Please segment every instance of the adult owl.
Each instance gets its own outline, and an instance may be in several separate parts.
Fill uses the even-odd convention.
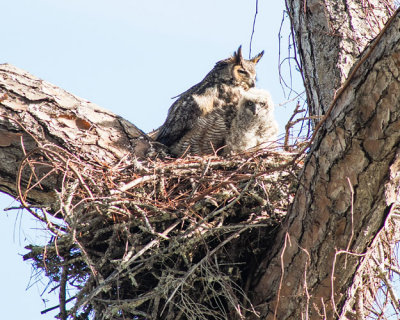
[[[233,118],[234,118],[237,112],[237,105],[230,104],[223,107],[217,107],[207,114],[207,115],[199,117],[195,122],[192,129],[187,132],[182,138],[170,147],[170,152],[176,156],[181,156],[185,154],[198,155],[213,154],[217,153],[222,154]]]
[[[180,95],[178,99],[173,103],[168,112],[167,119],[159,129],[155,140],[169,147],[177,143],[186,133],[192,129],[196,121],[199,117],[203,117],[210,113],[213,109],[236,105],[242,92],[254,87],[256,78],[256,66],[263,55],[263,51],[248,61],[242,57],[241,45],[232,57],[219,61],[200,83],[195,85]]]
[[[235,105],[231,104],[224,107],[217,107],[203,117],[199,117],[194,124],[193,129],[189,131],[177,142],[171,146],[171,153],[178,156],[188,153],[195,155],[213,154],[216,153],[224,155],[241,152],[254,147],[262,147],[265,143],[275,141],[277,137],[278,127],[273,115],[274,106],[270,95],[266,90],[252,88],[247,91],[243,91],[240,97],[239,102]]]

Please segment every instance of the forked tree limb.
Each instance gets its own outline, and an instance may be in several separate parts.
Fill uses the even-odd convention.
[[[309,319],[319,319],[324,312],[329,318],[338,318],[343,312],[343,307],[351,298],[352,283],[355,283],[362,260],[367,258],[368,249],[383,226],[392,206],[398,199],[400,162],[398,154],[400,138],[400,18],[398,14],[341,95],[313,145],[300,182],[296,198],[281,231],[276,238],[273,250],[258,267],[257,277],[248,290],[255,293],[251,302],[258,307],[262,318],[273,319],[301,319],[302,315],[308,315]],[[16,196],[16,178],[19,166],[25,154],[39,147],[44,150],[49,143],[63,147],[65,151],[89,162],[105,164],[111,167],[121,159],[134,154],[139,156],[145,153],[151,143],[140,130],[128,122],[111,113],[9,65],[1,65],[0,70],[0,95],[4,97],[0,103],[0,190]],[[55,201],[54,189],[58,181],[50,181],[29,193],[29,203],[48,204]],[[312,84],[315,90],[321,90],[323,82]],[[345,254],[336,254],[346,249],[350,251],[347,260]],[[352,199],[348,179],[354,191],[354,203]],[[335,289],[332,296],[332,283]],[[28,175],[21,178],[28,180]]]
[[[88,161],[112,166],[124,157],[134,155],[143,157],[148,150],[151,142],[143,132],[128,121],[88,101],[71,94],[47,82],[37,78],[22,70],[7,64],[2,64],[0,70],[0,190],[15,197],[17,192],[15,183],[19,166],[25,155],[33,149],[51,144],[58,145],[70,153]],[[34,191],[30,192],[30,202],[34,204],[48,204],[55,201],[55,195],[52,191],[58,182],[48,182],[41,185],[44,189],[40,192]],[[22,179],[28,179],[27,175]]]
[[[296,197],[281,231],[276,238],[273,250],[259,266],[260,277],[255,286],[256,297],[254,302],[259,305],[259,309],[264,319],[301,319],[307,314],[310,319],[320,319],[325,312],[329,319],[338,318],[346,301],[352,298],[351,286],[356,279],[362,260],[367,258],[370,246],[381,230],[393,205],[399,201],[400,163],[399,151],[400,141],[400,15],[399,11],[372,52],[365,51],[368,56],[340,97],[312,147],[302,175]],[[351,203],[352,195],[348,178],[354,190],[354,204]],[[349,254],[336,255],[339,251],[349,249]],[[330,292],[334,285],[333,300]],[[354,224],[352,220],[351,212],[354,212]],[[306,293],[304,282],[308,285]]]

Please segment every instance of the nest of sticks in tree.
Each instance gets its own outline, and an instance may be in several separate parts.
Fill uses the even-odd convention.
[[[18,180],[21,202],[28,207],[29,193],[49,181],[58,180],[57,194],[58,202],[51,208],[28,208],[30,212],[45,223],[48,230],[54,235],[46,246],[28,246],[29,252],[23,258],[32,261],[36,270],[41,271],[50,279],[49,285],[59,292],[60,305],[43,311],[59,308],[58,318],[97,319],[239,319],[254,311],[248,297],[248,289],[261,258],[266,252],[293,197],[301,164],[299,160],[289,165],[296,154],[265,149],[225,158],[214,156],[138,160],[125,158],[113,167],[85,161],[52,144],[32,150],[21,164]],[[21,177],[28,175],[33,179],[21,182]]]

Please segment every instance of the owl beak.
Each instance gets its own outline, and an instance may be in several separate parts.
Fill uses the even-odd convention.
[[[251,79],[249,81],[249,88],[251,88],[255,86],[255,80]]]
[[[250,106],[248,106],[248,110],[252,112],[253,115],[256,115],[258,112],[258,108],[257,104],[253,104]]]

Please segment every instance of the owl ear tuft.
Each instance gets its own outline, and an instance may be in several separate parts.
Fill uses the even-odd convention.
[[[242,47],[241,44],[236,52],[234,52],[233,57],[232,57],[236,65],[237,64],[241,64],[243,60],[242,51]]]
[[[257,64],[262,57],[264,53],[264,50],[260,52],[257,56],[253,57],[250,61],[252,61],[252,62]]]

